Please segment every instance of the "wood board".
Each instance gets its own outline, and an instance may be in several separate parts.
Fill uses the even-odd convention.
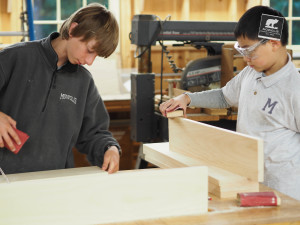
[[[170,151],[176,152],[205,162],[207,166],[214,166],[245,177],[253,181],[263,182],[264,165],[263,160],[263,140],[235,132],[187,119],[183,118],[173,118],[169,120],[169,133]]]
[[[247,178],[213,166],[208,166],[208,191],[212,194],[220,198],[235,198],[238,192],[255,192],[259,190],[259,186],[258,182],[254,182],[247,179]],[[182,154],[170,151],[168,142],[163,143],[159,143],[145,144],[143,146],[144,159],[149,162],[161,168],[173,168],[193,166],[201,166],[206,165],[206,163],[194,158],[183,155]]]
[[[227,109],[220,108],[222,109],[216,108],[203,108],[203,112],[210,115],[225,115],[226,117],[227,113]]]
[[[196,113],[192,114],[186,114],[186,118],[191,119],[189,120],[200,121],[218,121],[220,120],[220,116],[216,115],[210,115],[203,113]]]
[[[167,118],[168,118],[183,117],[184,115],[183,109],[178,109],[174,111],[172,111],[167,113]]]
[[[60,171],[47,172],[45,178],[43,178],[43,172],[38,172],[40,178],[36,179],[30,179],[36,173],[24,174],[18,174],[8,175],[11,183],[0,183],[0,200],[1,204],[0,209],[1,224],[74,224],[93,224],[114,223],[145,219],[206,213],[208,204],[207,198],[207,167],[189,167],[187,168],[180,168],[163,170],[157,169],[153,169],[130,171],[123,171],[112,174],[103,171],[80,174],[68,174],[58,177]]]
[[[110,225],[300,225],[300,202],[292,198],[277,192],[282,201],[281,207],[242,207],[238,206],[236,198],[226,199],[219,199],[216,197],[211,195],[212,199],[209,203],[209,212],[198,216],[188,216],[167,218],[163,218],[152,220],[135,221],[130,223],[115,223]],[[260,191],[275,191],[267,187],[260,183]]]

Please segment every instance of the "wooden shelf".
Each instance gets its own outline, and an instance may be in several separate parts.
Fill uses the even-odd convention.
[[[130,104],[131,100],[111,100],[107,101],[104,101],[104,103],[109,113],[114,112],[130,112]]]

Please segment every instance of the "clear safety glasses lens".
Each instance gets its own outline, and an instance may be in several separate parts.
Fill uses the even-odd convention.
[[[253,54],[254,50],[259,46],[267,42],[269,40],[265,39],[263,39],[253,45],[247,48],[241,48],[238,43],[237,41],[234,46],[234,47],[241,55],[252,59],[257,57],[254,55]]]

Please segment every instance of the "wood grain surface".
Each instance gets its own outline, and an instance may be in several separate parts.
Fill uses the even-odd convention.
[[[252,137],[246,135],[198,122],[183,118],[174,118],[169,120],[169,135],[170,151],[176,152],[206,162],[207,165],[218,167],[248,178],[253,181],[263,181],[263,141],[260,139]]]
[[[159,218],[182,215],[195,215],[201,213],[206,213],[208,209],[207,182],[207,167],[191,167],[187,168],[167,169],[166,170],[154,169],[128,171],[123,171],[112,174],[102,171],[98,168],[89,172],[83,172],[78,174],[78,168],[73,174],[70,168],[66,174],[62,170],[23,174],[18,174],[8,175],[10,183],[1,182],[0,187],[0,224],[28,224],[32,225],[37,224],[99,224],[115,222],[122,222],[145,219]]]

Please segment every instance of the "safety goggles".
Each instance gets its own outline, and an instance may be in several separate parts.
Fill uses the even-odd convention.
[[[253,59],[257,58],[258,56],[254,54],[255,49],[259,46],[267,42],[269,40],[267,39],[263,39],[253,45],[249,47],[245,48],[241,48],[238,43],[238,42],[235,43],[234,48],[243,56],[248,58]]]

